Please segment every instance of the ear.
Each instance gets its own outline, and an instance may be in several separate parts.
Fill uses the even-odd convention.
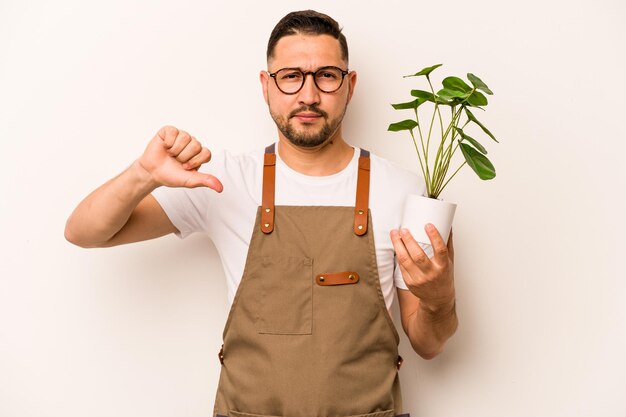
[[[259,75],[259,79],[261,83],[262,87],[263,94],[265,102],[269,105],[268,96],[268,89],[269,75],[267,71],[262,70]]]
[[[346,75],[349,89],[348,90],[348,103],[349,103],[353,95],[357,79],[357,75],[356,71],[350,71],[348,75]]]

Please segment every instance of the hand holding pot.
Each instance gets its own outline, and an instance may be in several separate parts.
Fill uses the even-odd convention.
[[[419,298],[421,307],[433,311],[437,311],[444,308],[453,306],[455,300],[454,277],[454,270],[453,266],[454,256],[452,233],[450,233],[447,246],[438,230],[431,224],[427,224],[425,229],[433,248],[434,253],[432,258],[428,257],[418,243],[407,229],[392,230],[390,234],[404,280],[408,288],[415,296]]]

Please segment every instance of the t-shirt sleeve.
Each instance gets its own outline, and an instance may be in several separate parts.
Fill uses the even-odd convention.
[[[261,193],[262,158],[263,154],[262,150],[255,150],[245,154],[234,155],[227,151],[219,151],[213,154],[211,161],[205,164],[200,168],[200,172],[209,173],[219,179],[224,186],[223,192],[219,193],[207,187],[187,188],[175,188],[161,187],[153,191],[153,195],[172,223],[178,230],[177,236],[183,238],[195,232],[203,232],[217,244],[216,239],[223,242],[223,236],[236,230],[239,236],[248,235],[248,230],[241,232],[240,227],[246,227],[249,221],[254,222],[254,217]],[[243,216],[246,220],[242,221],[239,216]]]
[[[152,194],[164,211],[172,223],[178,230],[177,236],[184,238],[195,232],[209,232],[208,224],[209,218],[208,214],[211,210],[218,193],[208,187],[186,188],[182,187],[178,188],[162,187],[158,187]],[[223,181],[225,173],[225,160],[227,156],[225,152],[217,152],[213,156],[210,162],[202,165],[199,171],[212,174]]]
[[[184,238],[195,232],[206,230],[206,212],[209,208],[211,201],[210,194],[215,191],[204,187],[191,189],[183,188],[160,187],[153,191],[152,194],[164,211],[172,223],[179,230],[176,234],[179,238]]]

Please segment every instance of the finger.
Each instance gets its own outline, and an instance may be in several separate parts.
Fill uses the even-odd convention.
[[[178,129],[172,126],[163,126],[157,133],[157,134],[163,142],[166,148],[170,148],[174,143],[176,138],[179,133]]]
[[[168,154],[174,157],[178,156],[192,140],[192,138],[186,131],[180,131],[171,147],[167,150]]]
[[[453,237],[452,228],[449,235],[448,244],[447,244],[449,256],[452,261],[454,260],[454,250]]]
[[[410,288],[413,284],[413,280],[409,272],[400,264],[398,264],[401,274],[401,276],[405,284]]]
[[[402,240],[412,259],[416,264],[421,265],[423,269],[426,269],[430,263],[428,255],[424,252],[423,248],[419,244],[412,235],[408,229],[401,229],[400,233]]]
[[[199,168],[203,164],[210,161],[211,157],[211,153],[209,149],[203,147],[200,152],[184,164],[183,168],[187,170],[195,169]]]
[[[424,227],[433,248],[435,261],[441,264],[445,264],[449,261],[448,256],[448,249],[442,237],[439,232],[434,225],[429,223]]]
[[[186,180],[184,186],[188,188],[194,188],[204,186],[212,189],[218,192],[223,192],[223,186],[221,182],[217,178],[212,175],[195,171],[189,171],[189,175]]]
[[[397,259],[399,264],[406,269],[409,274],[414,277],[418,276],[421,269],[415,261],[407,249],[400,233],[398,230],[393,230],[389,233],[395,250]],[[420,259],[423,264],[424,259],[422,258],[417,258]]]
[[[188,162],[191,159],[202,151],[202,146],[198,140],[194,137],[191,137],[191,141],[183,148],[176,158],[179,162],[184,163]]]

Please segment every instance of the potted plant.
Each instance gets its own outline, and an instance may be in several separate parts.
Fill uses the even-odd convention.
[[[390,124],[387,130],[395,132],[408,130],[411,136],[417,153],[422,174],[426,184],[426,196],[412,195],[408,196],[405,205],[402,226],[410,229],[418,243],[431,244],[424,230],[424,225],[429,222],[435,225],[447,243],[456,205],[439,199],[440,194],[452,179],[467,163],[482,181],[492,179],[496,176],[494,166],[486,156],[487,152],[484,146],[468,134],[466,127],[477,126],[493,141],[498,142],[494,135],[476,118],[470,108],[483,110],[488,103],[486,96],[494,94],[481,79],[471,73],[467,73],[469,83],[458,77],[452,76],[446,77],[442,82],[443,88],[436,92],[431,81],[430,74],[443,64],[436,64],[406,77],[425,77],[430,91],[415,89],[411,91],[412,101],[392,105],[395,110],[413,110],[415,118]],[[429,125],[421,125],[420,112],[426,102],[432,109]],[[455,153],[460,150],[464,160],[452,172],[450,169]],[[445,123],[442,108],[449,109],[449,115]]]

